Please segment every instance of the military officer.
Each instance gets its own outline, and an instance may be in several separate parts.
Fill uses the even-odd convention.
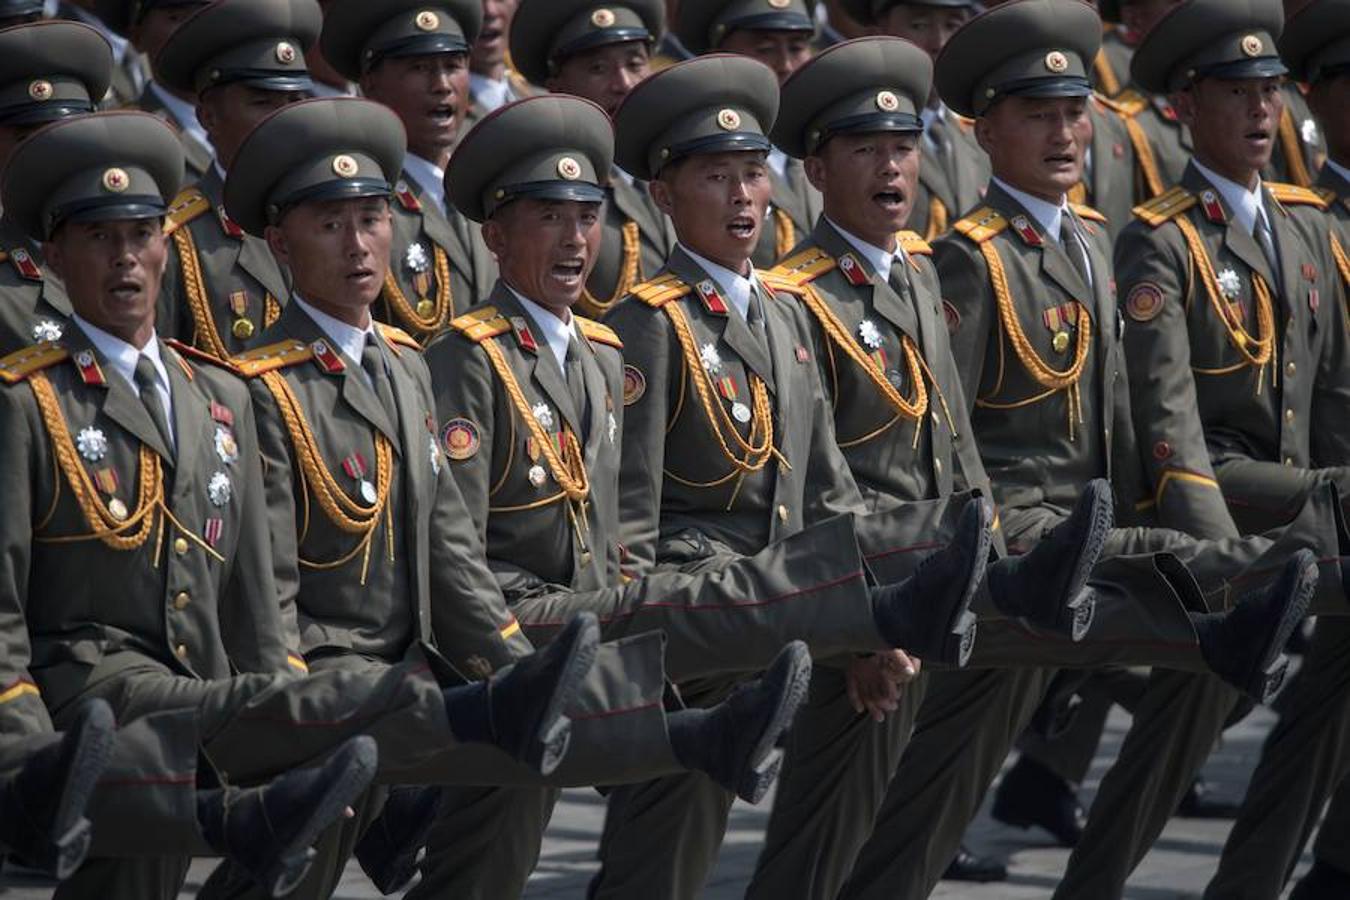
[[[96,0],[94,9],[103,23],[115,33],[126,36],[146,60],[154,60],[166,40],[183,21],[207,4],[208,0]],[[154,114],[175,127],[184,145],[186,170],[190,180],[197,181],[210,169],[213,153],[208,135],[195,116],[195,97],[190,93],[178,93],[157,82],[152,76],[132,105]]]
[[[224,213],[223,184],[241,141],[259,121],[277,107],[304,98],[312,86],[302,49],[315,43],[322,22],[315,0],[225,0],[197,12],[174,31],[154,60],[158,83],[177,94],[196,98],[196,117],[206,131],[216,155],[205,175],[174,198],[165,228],[173,243],[156,319],[158,332],[225,359],[253,344],[258,332],[275,321],[288,294],[285,277],[263,241],[247,234]]]
[[[470,101],[463,124],[467,128],[504,104],[529,96],[532,92],[528,83],[514,68],[509,52],[509,35],[515,13],[520,0],[482,0],[482,27],[470,44],[469,60],[470,78]]]
[[[588,0],[523,0],[511,28],[511,56],[525,78],[553,92],[572,94],[593,101],[611,115],[632,87],[650,73],[650,54],[654,43],[663,33],[664,4],[659,0],[639,0],[598,8]],[[673,227],[651,200],[644,184],[616,167],[610,174],[604,211],[604,231],[595,265],[576,310],[584,315],[597,318],[661,267],[674,242]]]
[[[32,239],[45,241],[50,266],[65,280],[72,305],[71,325],[62,339],[18,351],[1,361],[0,422],[6,458],[21,461],[23,474],[5,481],[0,611],[7,651],[0,659],[4,704],[43,705],[60,729],[86,698],[105,698],[123,721],[156,711],[194,710],[204,753],[229,778],[246,782],[304,763],[363,731],[379,740],[381,767],[408,767],[464,742],[496,742],[537,769],[550,770],[565,751],[570,724],[561,710],[593,659],[594,625],[582,621],[562,640],[485,685],[439,687],[423,665],[401,665],[377,677],[337,671],[296,678],[306,667],[298,652],[293,602],[278,592],[274,563],[273,538],[268,533],[259,453],[247,390],[231,373],[156,338],[153,309],[165,255],[161,222],[182,174],[182,148],[171,128],[147,113],[119,112],[76,117],[50,125],[14,150],[0,192],[7,215]],[[505,659],[507,612],[490,594],[461,603],[457,618]],[[177,890],[186,862],[160,857],[144,867],[173,869],[128,884],[131,897]],[[139,866],[137,862],[85,865],[63,888],[73,895]],[[277,878],[293,876],[305,859],[298,853],[278,860]],[[115,600],[96,591],[118,585]]]
[[[437,438],[428,372],[415,343],[402,331],[372,322],[368,309],[384,285],[392,174],[402,170],[402,130],[396,114],[377,103],[346,98],[304,101],[269,117],[247,140],[225,186],[227,209],[249,232],[265,234],[273,250],[295,276],[295,296],[260,348],[236,358],[255,396],[273,534],[301,563],[283,578],[282,595],[296,594],[301,650],[315,671],[386,670],[432,639],[467,672],[480,678],[529,649],[517,618],[504,625],[505,645],[463,626],[463,607],[477,597],[501,598]],[[803,651],[790,652],[772,676],[711,718],[660,714],[662,638],[654,632],[601,648],[598,665],[576,703],[587,715],[553,784],[609,783],[681,768],[732,772],[766,790],[772,773],[746,774],[764,763],[763,750],[789,722],[793,693],[803,689],[810,668]],[[453,762],[461,783],[538,783],[538,775],[504,758]],[[735,719],[743,731],[727,742],[718,738],[723,718]],[[317,893],[329,892],[341,872],[340,865],[325,875]]]
[[[671,27],[684,46],[696,55],[717,51],[744,55],[770,66],[780,83],[809,59],[816,27],[810,3],[800,0],[681,0]],[[752,260],[760,269],[772,266],[808,232],[820,211],[820,195],[806,180],[799,162],[771,146],[767,158],[774,196]]]
[[[496,275],[496,266],[476,227],[444,202],[443,172],[460,132],[468,101],[468,54],[483,21],[481,0],[399,0],[395,3],[369,3],[362,0],[335,0],[327,12],[321,38],[325,58],[349,79],[359,83],[364,96],[386,105],[398,114],[408,134],[409,151],[394,194],[395,239],[385,288],[373,311],[378,319],[401,328],[422,341],[442,332],[449,320],[488,295]]]
[[[0,113],[0,168],[4,165],[16,144],[42,124],[76,114],[92,112],[98,99],[106,89],[112,64],[111,49],[92,28],[68,22],[37,22],[0,31],[0,81],[11,96]],[[60,338],[70,306],[59,284],[46,277],[39,246],[17,229],[9,218],[0,219],[0,244],[4,258],[0,268],[0,353],[7,353],[31,343]]]

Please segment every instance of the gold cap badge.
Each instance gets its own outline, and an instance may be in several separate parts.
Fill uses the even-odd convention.
[[[1045,58],[1044,62],[1046,69],[1053,73],[1059,74],[1065,72],[1069,67],[1069,61],[1066,55],[1060,51],[1056,50],[1048,53]]]
[[[277,61],[284,65],[290,65],[296,61],[297,55],[295,48],[290,43],[282,41],[277,44],[275,50],[275,56]]]
[[[1264,51],[1264,45],[1262,40],[1258,35],[1252,34],[1248,34],[1242,38],[1241,45],[1241,49],[1244,54],[1249,57],[1257,57]]]
[[[610,28],[615,24],[616,18],[612,10],[605,8],[598,8],[592,14],[590,18],[591,24],[597,28]]]
[[[334,173],[343,178],[350,178],[356,176],[359,171],[359,166],[354,158],[346,154],[341,154],[334,157],[332,164],[332,169]]]
[[[734,110],[729,108],[724,108],[717,114],[717,122],[720,127],[727,131],[734,131],[740,128],[741,122],[741,115]]]
[[[51,82],[43,79],[38,79],[30,83],[28,90],[29,95],[31,99],[41,102],[49,100],[53,96],[54,90]]]
[[[580,178],[582,174],[582,169],[577,160],[569,156],[564,156],[558,160],[556,167],[557,172],[559,176],[566,180],[576,180]]]
[[[893,112],[899,109],[899,99],[896,94],[889,90],[883,90],[878,92],[875,98],[875,103],[878,108],[885,112]]]
[[[102,184],[105,190],[114,193],[120,193],[126,191],[130,184],[130,178],[126,171],[117,167],[113,167],[106,170],[102,177]]]
[[[414,24],[417,29],[426,32],[430,32],[435,30],[439,27],[440,21],[438,15],[434,12],[430,10],[423,10],[416,15],[414,19]]]

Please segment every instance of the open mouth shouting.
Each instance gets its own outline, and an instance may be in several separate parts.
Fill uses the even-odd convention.
[[[570,291],[578,289],[582,286],[585,263],[583,257],[569,257],[569,258],[555,262],[550,269],[550,277],[564,289]]]
[[[748,213],[740,213],[732,218],[726,226],[727,232],[735,239],[741,241],[751,241],[757,237],[757,224],[754,217]]]

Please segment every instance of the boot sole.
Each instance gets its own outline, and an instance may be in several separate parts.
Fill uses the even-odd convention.
[[[322,831],[339,820],[345,809],[368,788],[377,770],[378,754],[374,740],[367,737],[356,739],[345,751],[349,757],[337,776],[329,786],[302,825],[291,837],[286,847],[269,867],[260,880],[260,884],[275,898],[283,897],[293,891],[305,877],[316,855],[312,846]]]
[[[975,550],[975,556],[961,598],[952,611],[937,659],[945,665],[962,668],[967,664],[974,648],[977,626],[977,616],[969,608],[986,576],[988,561],[992,546],[992,514],[984,507],[981,515],[983,520]],[[983,504],[983,500],[971,500],[979,503]]]
[[[593,666],[598,653],[599,635],[598,625],[593,616],[578,631],[574,645],[563,665],[551,698],[539,720],[535,736],[527,746],[523,759],[524,763],[545,776],[554,772],[565,756],[569,745],[572,723],[564,712],[573,703],[581,685]]]
[[[1080,641],[1085,636],[1095,614],[1095,597],[1087,588],[1088,579],[1100,556],[1109,533],[1114,525],[1114,512],[1108,492],[1108,502],[1095,504],[1087,531],[1087,538],[1080,545],[1072,575],[1068,584],[1068,595],[1072,598],[1061,607],[1056,617],[1055,630],[1068,636],[1075,642]]]
[[[1284,683],[1289,665],[1288,659],[1283,653],[1283,649],[1293,631],[1305,618],[1315,592],[1317,582],[1316,567],[1310,567],[1312,576],[1302,575],[1290,603],[1286,605],[1276,628],[1269,634],[1266,646],[1261,658],[1247,682],[1246,691],[1250,696],[1262,703],[1268,703],[1277,694]]]
[[[809,688],[812,664],[804,644],[795,644],[783,653],[791,655],[785,662],[788,668],[783,677],[784,683],[774,710],[767,722],[748,760],[748,765],[737,781],[737,796],[752,804],[760,802],[776,779],[782,762],[781,752],[776,752],[777,745],[783,732],[790,728],[800,704],[804,701]]]
[[[64,781],[51,829],[52,838],[42,846],[34,848],[30,857],[36,866],[60,879],[68,878],[84,860],[92,840],[92,825],[84,815],[89,800],[111,757],[115,742],[115,724],[110,708],[102,704],[90,706],[76,724],[76,748]]]

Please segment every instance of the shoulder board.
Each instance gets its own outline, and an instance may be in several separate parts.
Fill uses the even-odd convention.
[[[1149,106],[1148,99],[1133,89],[1127,88],[1114,98],[1109,98],[1099,95],[1097,97],[1098,101],[1108,108],[1127,117],[1132,117],[1136,116]]]
[[[254,377],[272,371],[288,367],[313,359],[313,350],[311,345],[292,339],[257,348],[234,357],[231,361],[239,373],[247,377]]]
[[[1106,215],[1095,209],[1089,206],[1081,204],[1071,203],[1070,207],[1080,218],[1101,223],[1107,223],[1108,219]]]
[[[639,285],[633,289],[632,295],[645,304],[655,308],[659,308],[671,302],[682,298],[690,293],[690,287],[673,274],[669,273]]]
[[[165,343],[181,356],[216,366],[237,374],[239,370],[233,362],[219,357],[176,339],[166,339]]]
[[[1182,186],[1177,186],[1154,198],[1132,209],[1135,216],[1155,228],[1164,224],[1192,207],[1198,202],[1196,197]]]
[[[419,351],[423,349],[421,344],[417,340],[400,328],[379,322],[378,327],[381,334],[387,342],[412,348]]]
[[[992,208],[984,207],[956,222],[953,227],[956,231],[975,243],[983,243],[991,239],[1006,229],[1009,224],[1008,220]]]
[[[624,345],[618,335],[610,328],[596,321],[578,315],[574,317],[581,332],[587,340],[604,344],[622,350]]]
[[[1275,182],[1266,182],[1266,186],[1274,198],[1282,204],[1291,205],[1310,205],[1322,209],[1327,209],[1328,201],[1317,191],[1291,184]]]
[[[211,202],[197,188],[193,187],[183,190],[175,197],[168,210],[165,218],[164,233],[170,235],[199,216],[211,209]]]
[[[785,277],[774,270],[756,270],[756,274],[762,286],[766,289],[771,297],[781,292],[797,295],[802,294],[802,286],[804,282],[799,282],[791,278]]]
[[[812,246],[807,248],[783,261],[765,274],[772,280],[786,283],[794,288],[800,288],[837,267],[837,260],[820,248]]]
[[[45,342],[39,344],[23,348],[0,359],[0,381],[11,384],[26,380],[29,376],[69,357],[69,351],[62,345],[56,342]]]
[[[908,255],[932,255],[933,251],[931,245],[918,233],[911,231],[899,231],[896,236],[899,245]]]
[[[470,340],[477,343],[510,331],[511,327],[509,320],[500,314],[494,306],[484,306],[453,319],[449,324],[449,328],[463,334]]]

